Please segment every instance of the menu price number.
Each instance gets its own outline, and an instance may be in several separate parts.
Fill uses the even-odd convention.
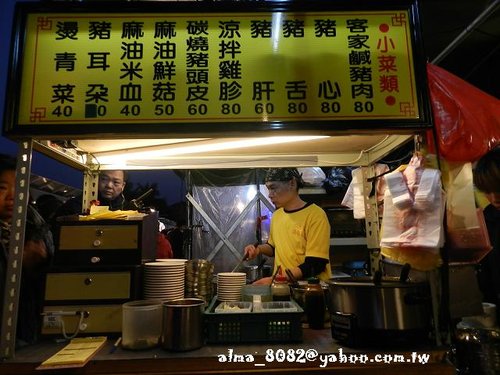
[[[354,102],[354,111],[358,113],[367,112],[373,112],[374,108],[373,102],[368,101],[366,102],[365,102],[358,101]]]
[[[200,104],[192,104],[188,105],[187,110],[188,108],[188,113],[193,116],[198,115],[206,115],[208,111],[208,107],[206,104],[202,103]]]
[[[73,107],[68,105],[64,106],[62,105],[58,105],[51,111],[52,115],[59,118],[60,117],[71,117],[73,113]]]
[[[239,103],[235,103],[229,104],[230,103],[225,103],[221,105],[221,113],[224,115],[236,115],[241,113],[241,106]]]
[[[303,114],[307,113],[308,107],[307,108],[307,103],[303,102],[297,102],[299,103],[293,102],[289,102],[288,105],[288,113],[293,114],[294,114],[298,113]]]
[[[274,111],[274,104],[272,103],[266,102],[268,103],[256,103],[255,106],[255,113],[261,115],[269,115],[273,113]]]
[[[85,107],[85,118],[92,118],[101,117],[105,116],[107,112],[107,108],[105,105],[91,104],[86,104]]]
[[[170,116],[174,115],[175,111],[175,109],[174,105],[170,104],[162,105],[164,104],[157,104],[155,107],[154,114],[157,116]]]
[[[328,102],[330,101],[326,101],[321,103],[321,112],[324,113],[339,113],[341,110],[341,106],[339,102],[337,101]]]
[[[141,108],[139,105],[135,104],[133,105],[124,105],[120,111],[121,114],[127,117],[134,116],[139,116],[141,112]]]

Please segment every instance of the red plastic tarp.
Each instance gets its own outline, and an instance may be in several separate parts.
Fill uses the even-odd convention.
[[[494,97],[489,95],[470,84],[439,67],[432,64],[427,64],[427,70],[430,95],[440,155],[448,161],[461,162],[474,162],[491,149],[500,144],[500,101]]]

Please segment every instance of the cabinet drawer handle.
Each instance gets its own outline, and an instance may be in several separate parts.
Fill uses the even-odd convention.
[[[91,285],[93,282],[92,278],[87,278],[84,280],[84,284],[87,285]]]
[[[91,263],[95,264],[100,262],[101,260],[101,258],[96,256],[92,256],[94,257],[91,257],[90,262],[91,260]]]
[[[101,241],[97,239],[93,241],[93,246],[95,247],[99,247],[101,245]]]

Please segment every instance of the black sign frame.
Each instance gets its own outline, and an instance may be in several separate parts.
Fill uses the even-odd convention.
[[[314,134],[330,135],[352,133],[368,133],[381,132],[410,133],[432,128],[433,124],[427,81],[426,67],[420,23],[420,14],[417,0],[386,1],[381,3],[370,1],[309,1],[242,1],[144,2],[137,1],[127,2],[25,2],[16,4],[12,37],[3,132],[5,136],[12,139],[32,138],[65,139],[90,139],[200,137],[253,137],[261,135],[281,135]],[[126,127],[119,124],[95,124],[90,125],[86,123],[66,125],[35,125],[19,124],[20,83],[22,78],[22,61],[27,15],[34,13],[76,13],[103,12],[118,13],[191,12],[202,13],[292,11],[314,11],[335,11],[358,10],[369,11],[385,10],[408,11],[412,38],[414,68],[418,107],[420,118],[398,119],[352,120],[268,122],[238,122],[238,126],[228,129],[228,122],[179,123],[167,121],[163,123],[128,123]]]

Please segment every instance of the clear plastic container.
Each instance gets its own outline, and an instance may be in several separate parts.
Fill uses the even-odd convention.
[[[271,302],[263,302],[261,311],[264,312],[280,312],[278,313],[287,312],[294,312],[298,311],[297,305],[290,301],[273,301]]]
[[[215,312],[218,313],[246,313],[251,312],[252,308],[252,303],[250,302],[222,302],[216,307]]]
[[[139,300],[128,302],[122,305],[122,346],[124,349],[137,350],[149,349],[158,345],[162,332],[162,300]]]
[[[271,290],[269,285],[245,285],[242,289],[242,300],[248,302],[253,302],[254,297],[257,295],[261,296],[261,302],[267,302],[272,300]]]

